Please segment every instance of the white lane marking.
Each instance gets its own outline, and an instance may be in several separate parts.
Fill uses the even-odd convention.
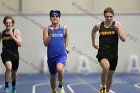
[[[75,83],[68,84],[67,87],[71,93],[75,93],[75,92],[72,88],[71,86],[78,85],[85,84],[91,88],[93,90],[97,92],[99,92],[99,90],[94,87],[90,84],[91,83],[93,82],[88,83],[90,82],[88,82],[86,81],[81,78],[76,76],[78,78],[79,82]]]
[[[81,82],[77,83],[72,83],[67,85],[67,87],[71,93],[75,93],[75,92],[72,88],[72,86],[80,85],[84,84],[88,86],[93,90],[97,92],[99,92],[98,89],[97,89],[90,84],[91,83],[85,82]]]
[[[112,90],[110,90],[109,93],[118,93]]]
[[[133,87],[140,88],[140,83],[137,83],[133,85],[135,86]]]
[[[1,86],[0,84],[0,88],[1,88],[5,85],[3,83]]]
[[[32,92],[33,93],[35,93],[35,90],[37,86],[47,85],[51,83],[47,82],[44,82],[46,83],[40,83],[33,85]]]

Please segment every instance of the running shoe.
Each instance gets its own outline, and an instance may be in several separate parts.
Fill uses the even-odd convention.
[[[9,89],[8,87],[4,87],[3,92],[1,93],[8,93]]]
[[[59,88],[59,93],[65,93],[65,91],[63,87]]]
[[[16,86],[12,86],[12,93],[16,93]]]
[[[107,93],[106,90],[106,88],[102,88],[100,91],[100,93]]]

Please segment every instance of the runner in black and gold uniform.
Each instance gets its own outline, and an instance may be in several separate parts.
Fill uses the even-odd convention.
[[[22,42],[21,35],[20,36],[20,31],[16,29],[13,28],[14,22],[13,18],[11,16],[8,16],[4,17],[4,18],[3,22],[6,28],[0,35],[0,41],[2,38],[2,52],[1,57],[4,64],[6,68],[5,77],[5,87],[3,91],[3,93],[8,93],[9,89],[8,82],[9,84],[11,72],[12,72],[12,93],[16,93],[16,76],[19,64],[19,58],[18,47],[21,46]]]
[[[114,28],[115,22],[116,21],[113,21],[111,26],[109,28],[105,28],[104,26],[104,22],[101,23],[99,33],[100,33],[99,42],[100,40],[99,44],[99,48],[97,56],[99,62],[104,58],[108,59],[109,61],[110,66],[111,64],[110,69],[111,70],[115,70],[116,68],[118,57],[118,35]]]
[[[119,37],[124,43],[126,39],[124,32],[120,23],[118,22],[113,21],[114,13],[113,9],[110,7],[109,7],[105,9],[104,12],[105,21],[101,22],[100,24],[96,24],[93,28],[92,33],[92,44],[95,49],[98,49],[98,53],[96,57],[97,57],[100,64],[103,70],[102,71],[101,79],[102,85],[102,90],[101,88],[100,93],[105,93],[109,92],[110,88],[111,88],[112,80],[112,76],[114,73],[116,69],[118,58],[118,43]],[[99,46],[97,46],[95,42],[96,40],[96,33],[98,30],[100,35],[99,40]]]
[[[2,49],[2,54],[1,55],[3,63],[5,64],[7,60],[8,61],[10,60],[14,63],[16,63],[12,65],[12,69],[15,70],[18,68],[19,60],[18,46],[15,42],[14,40],[13,42],[13,40],[10,36],[9,34],[6,34],[6,30],[5,29],[2,33],[2,42],[3,46]],[[15,30],[16,29],[13,29],[13,34]]]

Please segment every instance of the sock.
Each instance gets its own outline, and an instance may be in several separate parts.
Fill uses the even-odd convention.
[[[103,88],[106,88],[106,85],[102,85]]]
[[[10,82],[5,82],[5,87],[8,87],[8,83]]]
[[[55,88],[51,90],[54,92],[56,92],[56,88]]]
[[[16,86],[16,81],[14,79],[12,82],[12,86]]]
[[[62,88],[63,81],[59,81],[59,86],[57,87]]]
[[[62,84],[58,84],[60,85],[57,87],[62,88]]]

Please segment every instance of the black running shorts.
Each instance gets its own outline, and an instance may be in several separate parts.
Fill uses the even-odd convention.
[[[2,60],[4,64],[8,61],[11,61],[12,65],[12,70],[17,70],[19,65],[19,53],[17,52],[11,52],[13,51],[7,52],[3,51],[1,55]]]

